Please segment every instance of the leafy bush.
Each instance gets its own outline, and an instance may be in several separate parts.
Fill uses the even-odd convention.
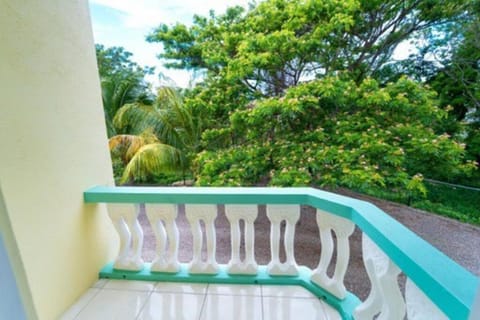
[[[251,107],[233,112],[230,116],[230,126],[228,132],[235,144],[200,154],[196,160],[196,171],[197,183],[201,185],[252,185],[268,175],[271,185],[291,186],[315,184],[323,186],[346,186],[352,188],[392,188],[405,189],[414,197],[425,196],[426,192],[422,177],[450,178],[471,173],[477,164],[464,158],[464,144],[455,137],[437,131],[448,112],[435,106],[435,93],[407,78],[402,78],[381,88],[375,80],[367,79],[359,84],[336,77],[329,77],[290,88],[284,97],[259,100]],[[225,129],[217,134],[213,128],[206,137],[217,137],[225,133]]]
[[[222,151],[210,152],[212,151],[203,151],[197,157],[194,166],[199,167],[197,170],[202,172],[202,176],[197,176],[196,184],[202,186],[247,186],[259,181],[261,177],[266,171],[269,166],[265,148],[253,146],[251,148],[235,149],[229,149]]]

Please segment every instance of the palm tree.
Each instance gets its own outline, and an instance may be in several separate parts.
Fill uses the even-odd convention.
[[[200,139],[199,123],[194,118],[190,109],[184,105],[178,92],[170,87],[161,87],[158,91],[157,99],[151,106],[138,102],[125,105],[118,110],[113,120],[113,124],[118,132],[129,133],[110,137],[110,150],[119,153],[125,166],[120,183],[124,183],[133,180],[144,180],[148,175],[173,172],[181,172],[184,179],[189,166],[191,157],[198,150]]]
[[[102,95],[108,138],[117,134],[113,123],[113,119],[117,111],[124,105],[128,103],[141,102],[145,104],[149,104],[153,103],[153,95],[150,89],[150,85],[145,79],[146,75],[153,74],[155,68],[146,66],[142,67],[130,59],[133,55],[122,47],[105,47],[100,44],[95,44],[97,60],[98,70],[101,82]]]
[[[122,79],[110,77],[101,78],[102,99],[104,110],[108,137],[113,137],[116,133],[116,129],[113,122],[114,117],[121,107],[128,103],[132,103],[137,101],[143,104],[147,104],[152,103],[151,99],[148,95],[146,89],[138,84],[138,81],[130,79]]]

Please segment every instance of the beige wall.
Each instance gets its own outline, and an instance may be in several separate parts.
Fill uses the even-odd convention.
[[[19,283],[25,282],[28,292],[21,292],[24,302],[33,301],[33,311],[39,319],[53,320],[94,282],[102,265],[113,258],[116,241],[113,229],[103,206],[84,205],[82,192],[90,186],[101,184],[112,185],[113,181],[102,108],[99,81],[96,69],[95,54],[87,0],[0,0],[0,178],[8,221],[13,238],[8,252],[18,252],[18,264],[23,266],[24,274],[16,273]]]

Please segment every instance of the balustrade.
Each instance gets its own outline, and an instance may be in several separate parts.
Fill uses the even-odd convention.
[[[302,285],[338,309],[344,319],[404,319],[405,315],[410,319],[473,319],[470,313],[479,279],[444,256],[377,208],[363,202],[311,189],[224,188],[220,189],[196,188],[163,189],[145,188],[140,189],[96,187],[85,193],[86,202],[107,202],[110,217],[120,238],[120,248],[118,256],[105,276],[126,278],[135,276],[135,272],[147,279],[154,279],[157,273],[169,281],[224,281],[230,283],[292,283]],[[321,243],[321,251],[317,268],[312,270],[297,265],[294,252],[295,228],[300,218],[301,205],[311,205],[317,208],[316,217]],[[346,290],[344,279],[348,269],[350,254],[349,238],[353,232],[356,224],[364,231],[362,241],[363,261],[372,287],[366,300],[362,302]],[[258,204],[266,204],[266,211],[270,224],[270,239],[271,259],[267,266],[258,266],[254,256],[255,240],[254,222],[258,216]],[[218,215],[218,204],[225,204],[225,214],[230,224],[231,258],[227,266],[220,266],[216,260],[216,239],[215,220]],[[185,215],[190,225],[193,238],[193,257],[189,264],[183,264],[178,260],[179,230],[176,223],[180,205],[185,205]],[[141,258],[143,232],[138,220],[140,207],[142,203],[156,239],[156,258],[150,263],[144,263]],[[398,276],[403,271],[407,276],[404,301],[398,282]],[[333,274],[329,276],[326,271],[332,262],[334,251],[336,256]],[[448,272],[457,272],[454,278],[463,283],[453,283]],[[285,261],[279,261],[282,238]],[[241,259],[242,235],[244,240],[244,260]],[[202,260],[202,247],[206,248],[206,260]],[[281,226],[284,221],[285,231],[282,237]],[[426,255],[421,257],[416,250]]]

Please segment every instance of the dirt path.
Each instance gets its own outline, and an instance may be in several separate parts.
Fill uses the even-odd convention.
[[[346,190],[339,190],[343,194],[355,198],[368,201],[373,203],[399,221],[458,263],[476,275],[480,277],[480,228],[411,208],[407,206],[362,195]],[[296,226],[295,255],[298,265],[305,265],[313,269],[317,266],[321,250],[317,225],[313,208],[309,207],[302,207],[300,222]],[[363,300],[368,295],[370,284],[364,268],[361,253],[361,233],[357,228],[350,239],[351,249],[351,257],[345,281],[347,289]],[[255,223],[255,255],[258,264],[267,264],[270,259],[270,224],[265,211],[265,206],[259,206],[259,215]],[[230,256],[230,238],[229,225],[224,213],[224,207],[219,205],[219,214],[216,220],[217,240],[217,262],[224,264],[228,263]],[[179,258],[181,262],[189,262],[192,257],[192,237],[189,225],[181,208],[177,222],[180,233],[180,247]],[[155,256],[155,239],[150,226],[144,214],[141,214],[140,220],[145,232],[145,238],[143,256],[146,261],[152,261]]]

